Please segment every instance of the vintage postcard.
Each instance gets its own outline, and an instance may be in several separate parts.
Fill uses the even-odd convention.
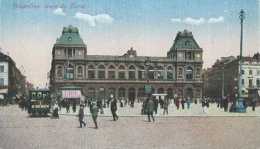
[[[260,149],[260,81],[260,0],[0,0],[0,149]]]

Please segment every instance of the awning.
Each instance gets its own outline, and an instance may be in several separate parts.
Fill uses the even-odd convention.
[[[8,93],[8,89],[0,89],[0,94],[7,94]]]
[[[62,96],[63,100],[65,98],[72,98],[76,99],[77,98],[81,98],[81,91],[79,90],[62,90]]]

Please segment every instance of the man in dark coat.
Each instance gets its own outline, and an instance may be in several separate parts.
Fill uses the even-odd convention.
[[[94,124],[95,124],[95,129],[98,129],[97,120],[99,108],[98,109],[97,101],[93,100],[90,105],[90,110]]]
[[[83,119],[84,119],[84,109],[83,105],[80,105],[79,113],[78,116],[79,116],[80,128],[82,128],[82,124],[84,124],[85,127],[86,125],[86,124]]]
[[[157,114],[159,102],[157,98],[156,100],[156,97],[152,97],[154,98],[150,97],[148,98],[152,98],[152,99],[154,103],[154,108],[155,114]]]
[[[184,108],[185,104],[185,101],[183,97],[181,100],[182,109],[184,110],[185,106]]]
[[[111,111],[113,118],[114,121],[118,120],[118,117],[116,111],[117,113],[117,100],[114,98],[113,97],[111,104],[110,109],[111,107]]]
[[[154,109],[154,102],[151,98],[150,95],[147,99],[147,103],[146,107],[147,109],[148,121],[151,122],[150,117],[152,117],[154,123],[155,120],[153,115]]]

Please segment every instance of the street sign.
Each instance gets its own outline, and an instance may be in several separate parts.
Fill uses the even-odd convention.
[[[144,86],[145,88],[145,93],[148,94],[152,92],[152,86],[150,85],[146,85]]]

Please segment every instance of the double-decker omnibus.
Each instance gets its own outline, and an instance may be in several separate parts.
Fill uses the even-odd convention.
[[[33,90],[29,91],[29,102],[28,113],[32,115],[32,116],[36,115],[43,116],[47,116],[47,115],[50,111],[51,105],[51,101],[50,94],[49,90],[45,89],[41,89],[39,90]]]

